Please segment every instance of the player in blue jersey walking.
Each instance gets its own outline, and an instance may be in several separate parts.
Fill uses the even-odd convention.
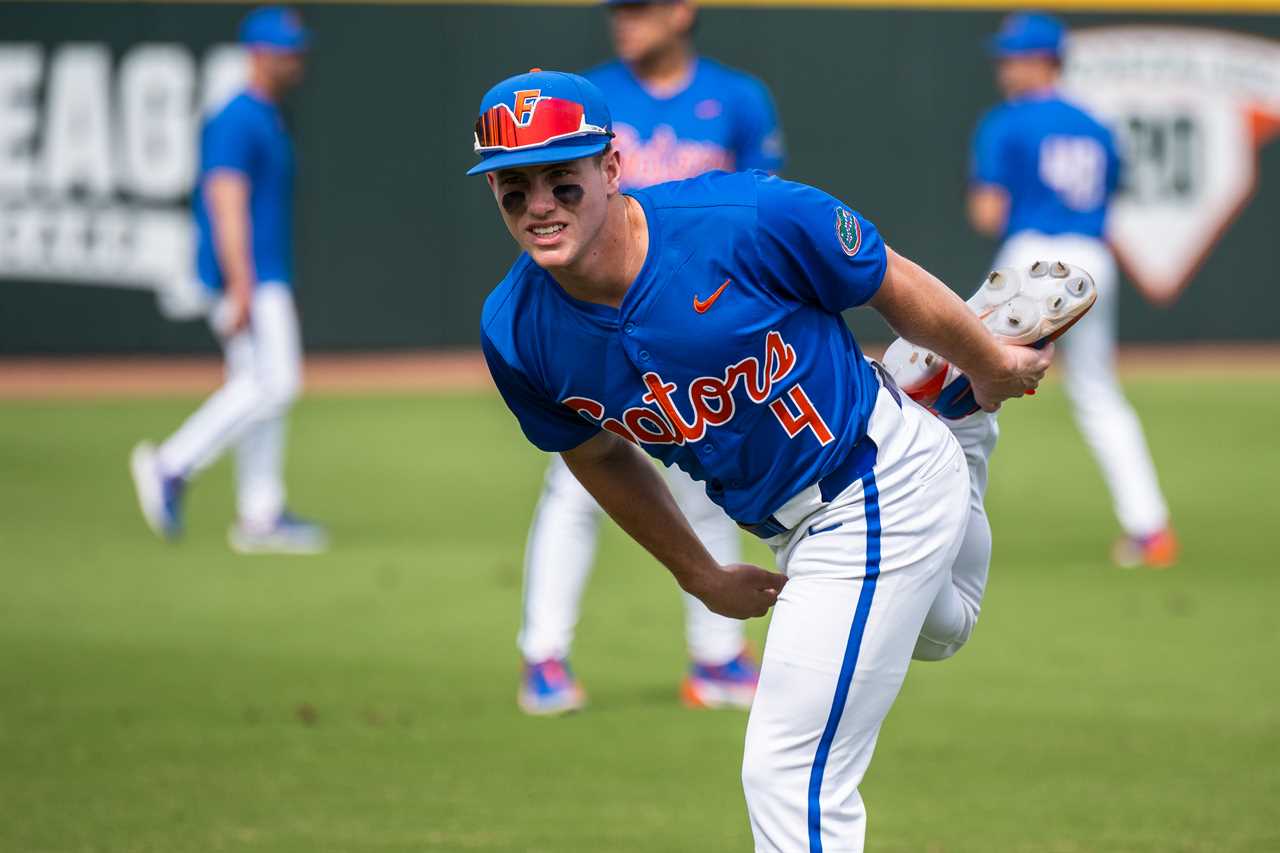
[[[1098,305],[1065,342],[1062,357],[1068,395],[1076,420],[1104,475],[1125,537],[1116,546],[1113,557],[1122,565],[1170,566],[1176,559],[1178,547],[1140,422],[1124,395],[1115,373],[1116,323],[1119,281],[1114,259],[1104,237],[1107,207],[1118,186],[1120,163],[1110,131],[1056,91],[1066,33],[1060,21],[1048,15],[1022,13],[1008,16],[988,46],[996,63],[997,80],[1007,100],[983,116],[974,139],[969,214],[976,231],[1003,240],[995,265],[1016,266],[1047,257],[1064,258],[1092,271],[1098,288]]]
[[[1034,390],[1050,363],[1052,346],[1041,349],[1001,341],[1016,327],[1018,343],[1045,344],[1088,309],[1094,291],[1086,273],[1059,263],[997,271],[974,297],[993,332],[940,281],[886,246],[874,225],[826,192],[756,172],[724,173],[622,193],[625,158],[612,148],[612,116],[599,88],[576,74],[535,71],[504,80],[484,95],[475,127],[476,174],[483,174],[521,255],[484,304],[482,346],[496,385],[532,444],[561,456],[575,476],[617,523],[713,612],[737,618],[759,616],[775,605],[746,737],[743,780],[757,851],[862,851],[866,816],[858,790],[884,719],[913,657],[937,660],[953,655],[973,631],[985,584],[991,537],[980,494],[994,437],[993,412],[1003,400]],[[730,517],[771,546],[782,574],[714,559],[685,520],[661,477],[640,450],[691,475]],[[884,369],[864,359],[840,312],[868,304],[915,344],[905,362],[947,367],[941,390],[955,423],[935,417],[902,393]]]
[[[145,521],[158,535],[171,540],[182,532],[182,499],[186,484],[230,447],[236,448],[237,521],[229,531],[230,545],[238,552],[317,553],[327,546],[325,529],[296,517],[286,509],[283,477],[286,416],[301,386],[301,342],[293,296],[291,247],[294,156],[278,103],[301,80],[309,35],[295,12],[281,7],[262,7],[245,16],[240,37],[249,54],[249,81],[246,89],[205,122],[201,134],[200,173],[192,205],[198,231],[197,272],[215,305],[210,321],[224,348],[227,381],[171,436],[157,448],[144,441],[134,449],[130,467]]]
[[[772,101],[766,87],[753,77],[696,54],[692,38],[697,12],[689,2],[607,2],[613,44],[619,58],[583,74],[603,91],[614,118],[615,146],[628,164],[620,183],[624,191],[696,176],[713,169],[778,171],[782,164],[782,142]],[[518,705],[530,714],[555,714],[582,708],[586,694],[567,662],[583,593],[594,555],[602,510],[556,455],[551,461],[530,530],[525,558],[523,612],[518,643],[524,662]],[[749,707],[758,680],[758,666],[746,649],[743,622],[712,614],[697,598],[685,594],[687,648],[691,663],[679,691],[683,702],[690,707]],[[688,475],[673,467],[665,470],[676,501],[701,541],[721,563],[737,563],[741,549],[740,530]]]

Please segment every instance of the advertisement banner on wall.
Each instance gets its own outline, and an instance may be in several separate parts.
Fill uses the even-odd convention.
[[[244,52],[235,45],[215,45],[200,58],[186,45],[174,43],[139,43],[115,56],[106,44],[75,42],[48,47],[27,43],[0,43],[0,278],[155,290],[162,313],[175,319],[201,311],[204,296],[193,272],[193,227],[189,207],[196,166],[200,120],[206,111],[221,105],[242,85],[246,74]]]
[[[1120,26],[1073,31],[1064,72],[1065,92],[1114,129],[1125,165],[1121,192],[1111,210],[1107,233],[1128,273],[1146,297],[1159,305],[1175,302],[1232,221],[1248,203],[1257,185],[1258,149],[1280,131],[1280,42],[1248,35],[1204,28]]]

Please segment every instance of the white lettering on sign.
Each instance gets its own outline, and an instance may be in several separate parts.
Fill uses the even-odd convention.
[[[42,54],[39,46],[24,44],[0,47],[0,195],[20,195],[28,190],[34,169],[34,143],[38,117],[35,93],[42,70]]]
[[[0,278],[153,289],[164,313],[186,317],[202,307],[203,294],[194,277],[194,231],[188,206],[198,163],[198,134],[203,113],[220,107],[243,86],[246,70],[244,51],[235,45],[215,45],[200,60],[184,44],[137,44],[120,55],[114,67],[112,51],[104,44],[70,43],[45,50],[35,44],[0,43]]]

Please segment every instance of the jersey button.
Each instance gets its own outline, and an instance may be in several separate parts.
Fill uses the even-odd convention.
[[[635,324],[632,322],[627,322],[623,327],[624,333],[629,335],[634,333],[635,329]]]
[[[701,448],[702,452],[706,455],[713,453],[715,449],[713,445],[709,444],[704,444]]]
[[[650,357],[649,351],[641,350],[638,354],[638,359],[641,361],[648,361]]]

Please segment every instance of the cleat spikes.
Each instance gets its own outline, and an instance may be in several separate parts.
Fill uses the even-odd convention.
[[[1035,278],[1042,277],[1048,272],[1048,267],[1046,263],[1042,261],[1036,261],[1030,268],[1030,275]]]
[[[1087,289],[1087,286],[1083,278],[1074,278],[1066,282],[1065,287],[1069,294],[1076,297],[1080,297],[1084,295]]]
[[[1055,278],[1064,278],[1068,276],[1070,271],[1067,266],[1060,261],[1055,261],[1049,271],[1051,276]]]

